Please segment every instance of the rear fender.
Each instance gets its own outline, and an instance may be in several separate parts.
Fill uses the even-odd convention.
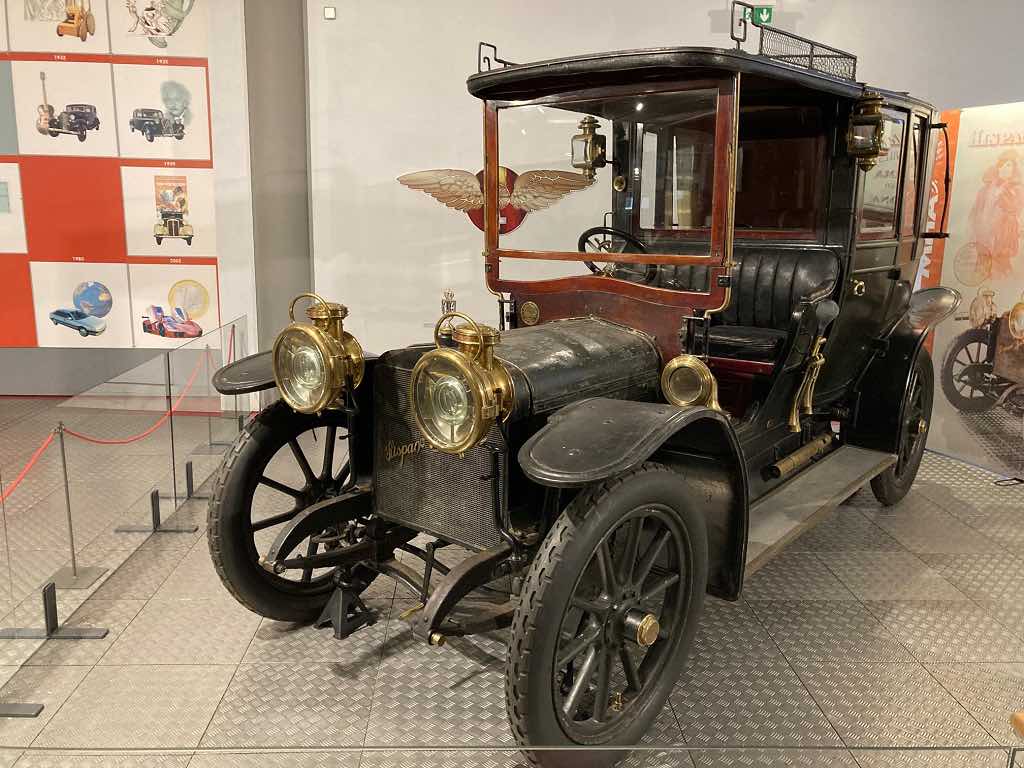
[[[927,336],[935,326],[954,312],[960,302],[960,294],[953,290],[939,287],[915,292],[910,298],[906,312],[898,318],[886,336],[879,341],[878,350],[866,368],[856,387],[856,408],[845,440],[851,444],[870,449],[891,453],[899,452],[907,388]]]
[[[557,488],[575,488],[589,485],[633,470],[651,458],[682,473],[692,489],[691,500],[706,519],[709,545],[709,593],[725,599],[737,599],[742,585],[748,525],[747,478],[740,446],[727,416],[706,407],[682,408],[667,404],[594,398],[583,400],[561,409],[521,447],[517,459],[528,478],[542,485]]]

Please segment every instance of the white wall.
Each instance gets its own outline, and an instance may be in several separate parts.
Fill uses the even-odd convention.
[[[450,168],[478,171],[482,167],[481,104],[466,92],[465,78],[476,70],[476,42],[481,39],[497,44],[502,57],[521,62],[602,50],[669,45],[714,45],[731,48],[727,0],[647,0],[639,4],[600,0],[585,4],[530,0],[509,4],[457,0],[429,3],[400,0],[384,3],[353,0],[345,4],[307,0],[314,282],[317,290],[351,307],[349,327],[368,348],[379,351],[425,338],[438,315],[441,290],[454,287],[459,306],[486,322],[496,322],[495,302],[482,283],[482,236],[464,216],[396,183],[397,175],[421,169]],[[1015,27],[1020,8],[1018,0],[979,0],[975,2],[864,0],[779,0],[775,25],[858,54],[860,79],[930,99],[940,108],[1019,100],[1021,55]],[[323,6],[336,6],[338,20],[324,20]]]
[[[222,322],[227,322],[243,315],[248,316],[250,345],[257,337],[257,322],[249,132],[249,107],[247,93],[243,0],[217,0],[210,3],[210,42],[209,59],[215,177],[215,194],[221,313]]]

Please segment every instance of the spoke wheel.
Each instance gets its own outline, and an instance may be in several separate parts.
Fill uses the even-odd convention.
[[[943,393],[952,405],[959,410],[966,413],[979,413],[989,410],[995,403],[997,399],[993,392],[993,367],[989,359],[989,332],[983,328],[969,330],[957,337],[951,345],[944,359],[941,378]]]
[[[886,506],[896,504],[909,492],[920,466],[930,426],[933,400],[934,376],[931,358],[926,349],[922,349],[912,371],[904,397],[896,462],[871,481],[872,490],[877,499]]]
[[[258,414],[242,431],[224,461],[215,484],[208,515],[208,540],[214,565],[223,583],[241,604],[262,615],[283,621],[304,621],[316,618],[333,590],[333,569],[290,571],[280,574],[271,573],[260,565],[260,556],[266,553],[282,526],[312,504],[337,494],[349,477],[349,467],[341,438],[345,435],[344,413],[329,410],[319,417],[295,413],[281,400]],[[322,531],[301,543],[293,553],[280,553],[281,557],[315,554],[325,548],[345,547],[357,542],[362,534],[361,521],[349,521],[346,525]],[[360,570],[358,574],[368,584],[373,576]]]
[[[630,716],[634,703],[643,701],[663,671],[666,653],[684,617],[683,604],[686,591],[683,576],[689,569],[687,540],[665,507],[654,505],[635,508],[602,540],[575,587],[560,628],[553,683],[562,727],[575,742],[586,743]]]
[[[646,464],[640,469],[582,492],[559,517],[531,565],[513,623],[506,673],[506,697],[513,733],[532,761],[541,766],[609,766],[625,756],[621,749],[592,752],[544,752],[542,747],[576,745],[615,747],[635,746],[657,717],[683,667],[701,611],[707,576],[707,546],[704,519],[689,506],[692,490],[681,475],[657,464]]]

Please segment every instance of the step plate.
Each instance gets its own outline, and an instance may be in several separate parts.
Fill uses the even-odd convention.
[[[872,479],[896,461],[895,455],[851,446],[842,446],[753,504],[751,508],[747,552],[746,574],[747,578],[769,561],[791,541],[813,526]]]

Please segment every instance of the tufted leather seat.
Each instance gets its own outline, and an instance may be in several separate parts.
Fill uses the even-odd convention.
[[[710,356],[773,362],[777,359],[785,339],[793,311],[801,301],[815,293],[830,293],[839,277],[839,263],[834,253],[820,248],[792,250],[737,249],[735,255],[738,265],[734,273],[735,280],[730,306],[721,314],[709,332]],[[679,290],[708,291],[708,268],[695,265],[661,266],[655,285]]]

